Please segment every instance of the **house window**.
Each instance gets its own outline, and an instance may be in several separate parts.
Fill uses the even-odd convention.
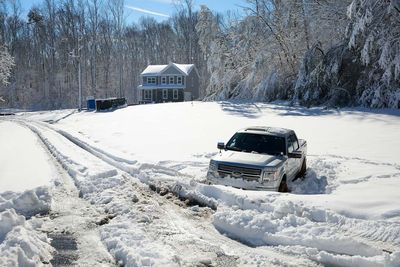
[[[178,99],[178,89],[173,89],[173,99],[176,99],[174,100]]]
[[[169,84],[174,84],[174,76],[169,76]]]
[[[150,84],[156,84],[156,77],[147,77],[147,83]]]
[[[163,89],[162,94],[164,100],[168,99],[168,89]]]
[[[178,76],[177,79],[177,84],[181,85],[182,83],[182,76]]]
[[[151,100],[151,90],[143,90],[143,96],[144,94],[143,99],[147,100]]]
[[[166,76],[162,76],[161,78],[161,82],[162,84],[166,84],[167,82],[167,77]]]

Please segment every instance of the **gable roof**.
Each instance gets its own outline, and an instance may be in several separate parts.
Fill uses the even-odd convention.
[[[192,70],[196,66],[193,64],[179,64],[171,62],[170,64],[166,65],[148,65],[146,69],[140,74],[145,76],[154,75],[160,75],[171,66],[173,66],[174,67],[184,75],[188,76]]]
[[[168,65],[148,65],[146,69],[140,74],[142,75],[156,75],[162,72]]]

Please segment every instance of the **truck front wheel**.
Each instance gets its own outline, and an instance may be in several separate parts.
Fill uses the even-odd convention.
[[[307,168],[306,157],[305,157],[303,161],[302,166],[299,173],[298,172],[297,178],[304,177],[306,173]]]
[[[285,175],[282,179],[282,180],[279,187],[278,192],[286,193],[290,191],[289,190],[287,184],[286,177]]]

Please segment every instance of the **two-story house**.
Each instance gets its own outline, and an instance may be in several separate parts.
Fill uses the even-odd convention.
[[[138,97],[139,103],[152,103],[175,102],[190,101],[199,98],[199,74],[197,69],[194,64],[181,64],[171,63],[167,65],[149,65],[140,75],[142,84],[138,86]]]

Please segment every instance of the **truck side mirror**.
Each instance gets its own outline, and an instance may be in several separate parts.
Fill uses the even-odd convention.
[[[302,157],[302,153],[300,152],[291,152],[293,153],[288,153],[288,158],[301,158]]]
[[[225,146],[224,142],[218,142],[217,144],[217,148],[221,150],[226,148],[225,147]]]

